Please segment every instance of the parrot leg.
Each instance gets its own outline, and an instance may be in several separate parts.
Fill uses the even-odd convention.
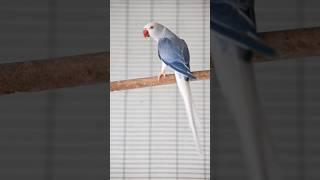
[[[165,70],[167,65],[163,62],[162,61],[162,65],[161,70],[158,76],[158,83],[163,75],[163,77],[164,79],[166,75]]]
[[[165,71],[161,71],[158,76],[158,80],[159,82],[163,75],[163,79],[164,77],[165,79],[166,75]]]

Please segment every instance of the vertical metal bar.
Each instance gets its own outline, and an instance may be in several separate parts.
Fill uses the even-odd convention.
[[[151,174],[152,166],[152,130],[153,122],[152,124],[153,108],[153,88],[149,88],[149,110],[148,108],[149,116],[149,122],[148,131],[149,139],[148,146],[149,144],[148,154],[148,178],[151,179],[152,177],[152,172]],[[149,63],[149,73],[151,77],[153,73],[153,52],[152,41],[150,41],[149,52],[150,52],[149,55],[151,60]],[[152,21],[154,17],[153,10],[154,12],[154,0],[150,0],[150,20]]]
[[[54,156],[55,144],[56,115],[56,93],[54,92],[48,92],[47,95],[46,118],[46,122],[45,127],[46,131],[45,140],[46,140],[45,144],[45,160],[44,179],[47,180],[53,180],[54,178]],[[48,48],[48,58],[52,58],[56,55],[57,41],[57,0],[49,0],[48,7],[48,40],[47,44]]]
[[[296,73],[297,77],[296,81],[297,95],[296,99],[297,99],[296,115],[297,119],[297,142],[298,140],[297,147],[298,145],[297,152],[297,158],[298,156],[297,166],[298,180],[304,180],[305,178],[305,129],[306,123],[304,118],[305,116],[305,112],[304,108],[305,102],[305,85],[304,81],[305,75],[305,64],[303,60],[297,60],[296,63]],[[297,24],[298,28],[303,26],[304,18],[304,9],[305,5],[303,0],[297,0]]]
[[[204,152],[203,167],[203,176],[205,180],[207,178],[206,173],[206,132],[206,108],[205,104],[206,88],[206,83],[204,80],[202,83],[202,104],[203,124],[202,122],[203,130],[203,147]],[[205,69],[206,67],[206,36],[206,14],[207,0],[203,0],[202,5],[202,10],[203,13],[202,18],[202,27],[203,25],[202,32],[202,58],[203,56],[202,63],[202,69]]]
[[[179,96],[179,91],[177,85],[176,88],[176,92],[175,90],[176,96],[175,102],[176,101],[175,107],[176,125],[176,178],[177,180],[181,179],[179,177],[179,101],[178,99],[180,95]],[[176,32],[178,36],[179,34],[179,24],[180,4],[179,0],[176,0]]]
[[[126,148],[127,130],[127,105],[128,95],[128,91],[125,91],[124,94],[124,113],[123,132],[123,141],[122,164],[122,179],[125,180],[126,178]],[[129,29],[128,31],[129,25],[129,0],[126,0],[126,13],[125,32],[125,65],[124,63],[125,69],[124,67],[125,78],[128,79],[128,62],[129,56],[128,58],[129,34]]]

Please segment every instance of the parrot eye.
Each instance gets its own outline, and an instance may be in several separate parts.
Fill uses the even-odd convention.
[[[153,29],[155,27],[151,26],[150,29]]]

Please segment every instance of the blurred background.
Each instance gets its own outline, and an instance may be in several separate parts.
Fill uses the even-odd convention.
[[[319,109],[320,105],[320,62],[318,57],[303,58],[261,63],[255,64],[255,68],[259,92],[261,98],[264,111],[271,128],[276,150],[285,179],[292,180],[311,180],[320,179],[320,156],[319,152],[320,148],[320,113]],[[212,126],[213,124],[213,169],[216,180],[248,180],[247,171],[244,161],[240,141],[235,122],[219,89],[219,85],[215,78],[212,82],[211,102],[213,117]],[[320,2],[315,0],[256,0],[256,16],[258,31],[263,32],[268,31],[283,30],[310,27],[319,27],[320,11]]]
[[[193,95],[193,100],[197,114],[202,124],[202,130],[200,130],[200,140],[205,153],[205,159],[199,159],[192,137],[191,129],[189,127],[185,109],[182,99],[175,84],[110,93],[110,173],[111,179],[210,179],[210,80],[205,81],[194,81],[190,83]],[[144,25],[153,20],[166,26],[187,42],[190,51],[191,71],[206,70],[210,69],[209,20],[209,0],[141,0],[137,1],[123,0],[110,0],[110,37],[111,59],[110,79],[112,81],[154,76],[160,72],[161,64],[157,54],[156,46],[151,39],[145,40],[142,33]]]
[[[0,96],[0,179],[64,180],[75,179],[79,180],[96,179],[105,179],[107,166],[106,157],[106,117],[107,101],[106,84],[95,85],[32,93],[19,93],[10,95]],[[106,1],[96,0],[87,1],[77,0],[39,0],[29,1],[3,0],[0,7],[0,24],[1,28],[0,41],[0,63],[4,63],[66,56],[106,51],[108,42],[109,27]]]

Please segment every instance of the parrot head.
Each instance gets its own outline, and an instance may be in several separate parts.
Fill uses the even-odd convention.
[[[144,27],[143,34],[145,39],[147,39],[149,37],[154,38],[152,39],[158,40],[161,36],[163,32],[165,29],[165,27],[161,24],[155,22],[151,22],[147,24]]]

